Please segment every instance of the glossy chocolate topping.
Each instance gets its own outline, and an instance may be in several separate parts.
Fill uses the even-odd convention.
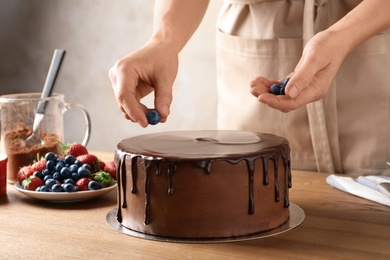
[[[286,139],[274,135],[249,132],[208,130],[206,131],[187,131],[167,132],[143,135],[126,139],[120,142],[117,147],[116,159],[118,182],[118,221],[122,222],[121,208],[125,210],[128,206],[126,199],[127,195],[121,196],[119,194],[128,194],[128,188],[132,195],[141,192],[145,192],[145,215],[144,224],[148,226],[150,219],[150,203],[149,199],[150,191],[150,177],[153,173],[160,177],[162,169],[161,164],[168,164],[164,169],[164,175],[169,176],[166,191],[169,196],[175,196],[175,174],[178,164],[183,163],[190,164],[195,168],[201,168],[206,175],[213,174],[213,164],[218,161],[224,161],[232,164],[236,164],[242,161],[246,162],[246,174],[248,178],[248,214],[252,215],[255,211],[254,192],[254,183],[255,161],[261,159],[263,176],[261,182],[266,187],[269,183],[269,177],[268,160],[273,162],[272,175],[274,187],[274,200],[277,204],[280,200],[280,190],[278,181],[279,165],[283,165],[284,178],[287,182],[283,187],[284,200],[283,204],[286,209],[289,205],[288,190],[291,186],[291,174],[290,169],[289,146]],[[143,161],[145,178],[144,190],[138,190],[136,183],[140,173],[137,166],[139,160]],[[126,161],[131,160],[131,173],[127,172]],[[127,187],[127,177],[132,178],[132,187]]]

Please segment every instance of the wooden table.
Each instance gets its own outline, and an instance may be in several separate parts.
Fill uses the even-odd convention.
[[[0,259],[66,259],[70,258],[91,259],[277,259],[329,259],[333,258],[362,259],[390,259],[390,208],[334,189],[325,182],[327,174],[310,172],[293,171],[293,187],[290,191],[290,200],[304,210],[306,215],[303,223],[292,230],[275,236],[253,240],[237,242],[206,244],[191,244],[154,241],[128,236],[117,231],[106,223],[106,214],[116,207],[116,191],[88,201],[70,204],[45,202],[32,199],[16,191],[12,185],[8,184],[6,196],[0,197]],[[99,157],[103,160],[112,160],[112,155],[100,153]]]

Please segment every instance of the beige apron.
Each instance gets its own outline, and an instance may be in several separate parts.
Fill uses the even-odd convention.
[[[249,83],[255,76],[263,76],[273,79],[282,79],[292,71],[301,57],[303,47],[313,34],[330,26],[358,4],[361,0],[325,0],[319,1],[307,0],[226,0],[223,6],[218,20],[217,47],[218,125],[219,129],[237,129],[271,133],[285,137],[290,141],[292,165],[293,169],[312,170],[326,172],[348,173],[354,175],[383,173],[387,166],[386,161],[390,161],[390,35],[389,30],[373,37],[356,48],[345,60],[339,71],[327,96],[323,99],[291,112],[283,113],[261,104],[249,92]]]

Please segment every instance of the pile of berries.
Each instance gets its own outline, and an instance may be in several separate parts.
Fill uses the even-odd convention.
[[[115,184],[116,177],[115,166],[113,161],[105,163],[96,156],[89,153],[87,149],[82,145],[77,143],[67,146],[63,144],[64,155],[58,155],[52,152],[47,153],[45,157],[30,165],[22,167],[18,173],[18,180],[23,189],[40,192],[71,192],[101,189]]]
[[[285,95],[285,88],[290,78],[285,78],[287,79],[282,80],[281,84],[275,84],[271,85],[270,90],[271,93],[277,95]]]

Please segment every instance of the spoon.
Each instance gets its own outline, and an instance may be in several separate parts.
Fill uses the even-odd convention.
[[[390,182],[381,182],[383,183],[379,183],[378,186],[379,191],[386,196],[390,198]]]
[[[46,98],[51,96],[53,88],[59,72],[63,59],[65,55],[65,50],[55,49],[46,80],[44,86],[41,96],[41,100],[38,105],[34,120],[33,129],[32,134],[26,138],[25,143],[26,146],[31,147],[35,145],[39,145],[43,143],[43,141],[38,133],[38,130],[44,116],[45,109],[47,104]]]

